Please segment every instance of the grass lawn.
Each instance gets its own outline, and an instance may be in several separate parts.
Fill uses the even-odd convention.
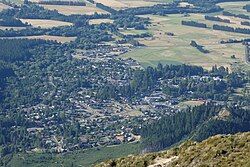
[[[9,161],[8,166],[15,167],[19,167],[23,166],[28,167],[51,167],[72,166],[70,165],[78,166],[87,167],[92,165],[93,164],[101,162],[112,158],[116,158],[129,155],[130,154],[138,154],[139,152],[139,143],[131,143],[129,144],[125,144],[116,146],[99,148],[99,150],[95,149],[90,149],[82,151],[78,151],[64,154],[34,154],[36,153],[28,154],[20,154],[14,155],[10,162]]]

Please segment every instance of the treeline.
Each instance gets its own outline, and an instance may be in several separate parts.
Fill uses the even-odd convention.
[[[20,20],[12,17],[5,17],[7,18],[2,18],[4,19],[0,20],[0,26],[4,26],[15,27],[24,27],[29,25],[24,23]]]
[[[250,16],[243,14],[235,14],[227,11],[223,11],[223,15],[227,16],[231,16],[236,17],[243,19],[250,19]]]
[[[145,18],[141,18],[137,16],[129,15],[125,15],[126,14],[122,15],[114,15],[110,18],[115,20],[114,21],[113,23],[116,25],[117,28],[134,28],[140,30],[145,30],[147,25],[150,24],[149,19]]]
[[[51,5],[61,5],[76,6],[86,6],[86,3],[85,2],[75,1],[60,1],[54,0],[56,1],[50,0],[41,0],[43,1],[39,1],[38,4]]]
[[[113,14],[117,12],[116,10],[112,8],[101,3],[96,3],[96,7],[97,7],[106,11]]]
[[[59,20],[59,19],[63,20],[64,17],[65,16],[59,13],[55,10],[47,10],[40,6],[34,4],[30,4],[28,5],[22,5],[21,8],[13,8],[4,10],[1,12],[0,13],[0,18],[13,17],[17,18],[30,19],[54,19]]]
[[[201,23],[194,21],[182,21],[181,24],[183,25],[196,27],[203,28],[207,28],[207,25],[203,23]]]
[[[113,13],[112,15],[108,14],[96,14],[96,13],[92,15],[71,15],[67,16],[59,13],[55,10],[48,10],[40,6],[34,4],[30,4],[28,5],[24,5],[22,6],[18,9],[11,9],[3,10],[0,14],[0,18],[14,18],[35,19],[49,19],[63,21],[70,22],[74,24],[74,25],[78,27],[89,26],[88,23],[90,19],[111,19],[115,20],[112,26],[111,28],[111,24],[101,24],[102,28],[106,29],[107,28],[112,30],[110,31],[113,31],[118,28],[126,28],[145,29],[147,23],[148,25],[148,19],[139,17],[129,13],[128,14],[124,14],[118,13],[114,10],[110,8],[110,9],[114,11],[108,11]],[[102,4],[97,4],[98,7],[98,5],[103,6]]]
[[[248,21],[243,21],[242,20],[241,25],[250,26],[250,22]]]
[[[233,39],[230,39],[226,40],[221,40],[220,42],[221,44],[234,43],[241,43],[245,40],[240,39],[242,40]]]
[[[246,34],[250,34],[250,29],[244,28],[236,28],[228,26],[218,25],[214,24],[216,25],[213,25],[213,29],[216,30],[226,31],[231,32],[239,33]]]
[[[199,5],[201,6],[195,5],[195,7],[193,8],[185,7],[185,8],[177,6],[179,5],[179,2],[175,1],[177,2],[174,2],[166,4],[159,4],[152,6],[142,7],[130,8],[118,11],[121,13],[124,13],[136,15],[157,14],[155,15],[159,15],[174,14],[193,13],[204,13],[217,12],[222,10],[220,7],[212,4],[208,5],[210,6],[205,6]]]
[[[206,15],[205,18],[207,20],[215,21],[227,23],[230,23],[230,20],[228,19],[223,19],[219,17],[215,16],[210,16]]]
[[[221,106],[217,106],[213,104],[209,104],[192,108],[188,108],[185,112],[181,112],[176,114],[172,116],[168,116],[164,117],[156,122],[147,125],[140,130],[137,130],[142,137],[142,144],[146,151],[157,151],[163,149],[172,145],[180,141],[185,138],[191,138],[198,141],[203,140],[211,136],[218,134],[224,134],[241,132],[250,131],[250,114],[249,110],[245,110],[237,108],[229,107],[231,108],[222,108]],[[229,114],[225,116],[220,114],[223,112]]]
[[[248,12],[250,12],[250,4],[246,4],[248,5],[243,6],[243,10],[244,9]]]
[[[196,48],[201,52],[206,54],[209,53],[209,50],[204,49],[204,46],[197,44],[196,41],[191,41],[190,45]]]
[[[241,0],[187,0],[187,2],[191,3],[198,6],[205,6],[203,7],[208,6],[208,7],[211,6],[218,4],[216,3],[229,2],[234,2],[243,1]]]
[[[95,4],[95,1],[93,0],[86,0],[89,2],[93,4]]]
[[[14,18],[33,19],[49,19],[62,21],[71,22],[73,23],[77,21],[82,21],[88,22],[89,19],[110,18],[108,14],[103,14],[83,15],[69,15],[67,16],[60,13],[56,10],[49,10],[44,8],[44,7],[34,4],[29,4],[27,5],[22,5],[22,6],[18,8],[14,8],[6,9],[0,12],[0,18]]]
[[[43,35],[49,30],[37,28],[25,28],[27,29],[16,30],[10,29],[4,30],[0,30],[0,37],[15,37],[26,36],[39,35]]]

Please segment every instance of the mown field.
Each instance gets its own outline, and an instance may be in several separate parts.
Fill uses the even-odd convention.
[[[113,23],[113,20],[109,19],[91,19],[90,21],[89,19],[89,24],[93,25],[97,24],[106,23]]]
[[[34,27],[49,28],[61,26],[68,26],[73,25],[72,23],[68,22],[54,20],[38,19],[19,19],[24,23],[26,23],[30,24]]]
[[[109,6],[115,9],[134,8],[132,7],[152,6],[160,3],[162,3],[172,2],[174,0],[95,0],[95,2],[101,3],[107,6]]]
[[[232,13],[239,14],[243,14],[250,15],[250,13],[243,9],[243,6],[247,5],[245,4],[250,4],[250,2],[248,1],[242,1],[238,2],[231,2],[219,3],[218,5],[223,8],[224,8],[225,11],[234,12]]]
[[[132,154],[138,154],[139,152],[139,143],[133,143],[129,144],[125,144],[117,146],[109,147],[105,147],[98,149],[88,149],[88,150],[72,152],[64,154],[41,154],[37,153],[23,154],[18,154],[13,156],[7,166],[16,167],[24,166],[27,167],[47,167],[78,166],[87,167],[92,165],[112,158],[116,158],[129,155]]]
[[[47,9],[52,10],[56,10],[60,13],[65,15],[78,14],[82,14],[91,15],[95,13],[101,14],[105,14],[109,13],[101,9],[96,7],[96,6],[91,4],[87,4],[87,6],[74,6],[58,5],[40,5]]]
[[[130,57],[135,59],[145,66],[150,65],[156,66],[159,62],[169,64],[178,64],[183,63],[197,65],[202,66],[205,68],[210,69],[214,65],[230,67],[238,63],[244,63],[245,59],[244,55],[245,49],[242,44],[222,44],[218,43],[222,40],[250,38],[249,35],[228,32],[213,30],[211,28],[213,24],[217,24],[224,25],[225,23],[216,22],[212,21],[208,21],[204,19],[204,14],[192,14],[188,17],[184,17],[184,15],[178,14],[173,15],[163,16],[150,15],[141,17],[149,17],[152,23],[149,27],[147,31],[153,35],[153,38],[139,39],[139,41],[147,47],[138,48],[131,51],[121,56],[128,59]],[[200,28],[181,25],[181,20],[190,20],[202,22],[207,24],[210,28],[206,29]],[[192,40],[195,40],[199,44],[205,46],[211,53],[205,54],[199,51],[195,48],[189,45]],[[228,26],[245,27],[240,25],[234,22]],[[125,34],[126,33],[137,33],[133,30],[126,30]],[[167,33],[169,32],[174,33],[174,36],[168,36]],[[231,58],[232,54],[236,56],[236,60]],[[221,16],[218,12],[216,15]]]

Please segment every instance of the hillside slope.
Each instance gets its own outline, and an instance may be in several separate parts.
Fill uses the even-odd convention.
[[[245,133],[240,133],[233,135],[217,135],[209,138],[199,143],[190,141],[185,142],[178,147],[166,151],[155,153],[153,153],[135,156],[129,156],[124,158],[120,158],[115,160],[110,160],[97,165],[96,167],[144,167],[148,166],[153,167],[158,167],[162,166],[167,167],[177,166],[184,167],[217,166],[223,166],[246,167],[250,166],[250,131]]]

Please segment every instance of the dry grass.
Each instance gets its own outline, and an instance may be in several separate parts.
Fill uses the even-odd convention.
[[[103,5],[109,6],[113,8],[126,8],[127,6],[127,5],[117,0],[95,0],[95,2],[105,4]]]
[[[122,2],[128,6],[126,7],[137,7],[148,6],[152,6],[157,4],[161,2],[159,2],[146,0],[123,0]]]
[[[250,153],[249,151],[250,147],[249,141],[250,139],[250,132],[240,133],[233,135],[219,135],[213,136],[201,142],[197,142],[187,141],[179,146],[165,151],[153,153],[144,154],[136,155],[129,155],[129,156],[107,161],[96,165],[96,167],[106,167],[110,166],[123,167],[127,166],[132,167],[144,166],[147,164],[153,167],[164,166],[166,167],[181,166],[203,167],[208,166],[226,166],[249,167],[250,163],[249,159]]]
[[[88,22],[92,25],[95,24],[108,23],[113,23],[113,20],[109,19],[92,19]]]
[[[243,6],[246,6],[244,5],[249,4],[249,1],[243,1],[239,2],[229,2],[219,3],[218,5],[223,8],[224,8],[226,12],[227,11],[237,14],[243,14],[250,15],[249,11],[248,13],[244,8],[243,10]]]
[[[187,2],[180,2],[179,5],[179,7],[189,7],[187,6],[191,7],[194,7],[194,5]]]
[[[156,5],[157,4],[162,3],[165,1],[149,0],[95,0],[96,2],[101,3],[107,6],[109,6],[116,9],[121,9],[137,7],[150,6]]]
[[[46,9],[52,10],[56,10],[60,13],[66,15],[76,14],[80,14],[91,15],[95,13],[95,12],[99,14],[105,14],[109,13],[92,5],[82,6],[74,6],[58,5],[41,5]]]
[[[11,8],[11,7],[2,3],[0,3],[0,11],[4,10],[5,9]]]
[[[69,37],[57,36],[45,35],[42,35],[38,36],[31,36],[15,37],[3,37],[2,40],[3,38],[6,39],[21,38],[34,39],[38,39],[51,40],[59,42],[64,43],[68,42],[73,41],[77,38],[75,37]]]
[[[199,100],[188,100],[190,101],[185,101],[180,103],[179,105],[178,103],[179,108],[180,106],[181,108],[190,106],[191,107],[199,106],[205,103],[203,102],[205,101]]]
[[[49,28],[61,26],[68,26],[73,25],[72,23],[60,21],[54,20],[38,19],[19,19],[24,23],[28,22],[27,23],[32,25],[34,27]]]

